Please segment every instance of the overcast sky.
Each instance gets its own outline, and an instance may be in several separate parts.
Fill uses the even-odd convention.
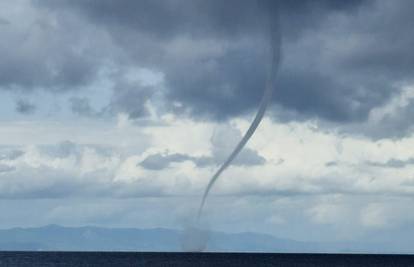
[[[263,92],[269,63],[269,21],[279,21],[282,38],[282,60],[271,105],[261,125],[245,149],[214,187],[206,207],[206,212],[210,227],[216,230],[266,232],[277,236],[302,240],[347,240],[414,241],[411,228],[414,224],[414,138],[412,134],[414,122],[414,2],[410,0],[305,0],[301,1],[201,0],[7,0],[0,3],[0,228],[51,224],[181,228],[194,215],[204,188],[210,177],[231,151],[251,122]]]

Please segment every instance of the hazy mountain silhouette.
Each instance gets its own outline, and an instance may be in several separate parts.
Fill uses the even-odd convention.
[[[20,250],[24,251],[31,250],[76,251],[181,251],[182,231],[178,230],[158,228],[152,229],[119,228],[83,227],[64,227],[56,225],[49,225],[44,227],[32,228],[14,228],[0,231],[0,250]],[[387,251],[387,247],[379,244],[349,242],[345,243],[327,243],[305,242],[277,238],[270,235],[249,232],[232,234],[220,232],[210,232],[207,251],[270,252],[382,252]]]

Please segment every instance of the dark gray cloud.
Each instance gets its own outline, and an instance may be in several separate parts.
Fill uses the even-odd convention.
[[[368,165],[377,167],[396,168],[403,168],[407,166],[408,165],[413,165],[414,163],[414,158],[410,158],[405,160],[402,160],[393,158],[391,159],[390,159],[384,163],[380,162],[376,162],[370,161],[366,162]]]
[[[181,34],[190,34],[200,38],[204,38],[208,35],[219,36],[235,35],[240,34],[246,30],[254,29],[262,18],[256,16],[258,11],[261,7],[254,1],[239,1],[235,0],[223,1],[205,1],[197,0],[193,1],[171,0],[166,1],[158,0],[144,0],[137,2],[136,1],[124,0],[120,2],[114,2],[109,0],[97,1],[64,1],[36,1],[40,4],[55,8],[72,8],[86,16],[98,25],[103,25],[119,31],[132,31],[138,33],[142,33],[158,39],[169,39]],[[268,6],[272,1],[265,1]],[[239,11],[235,12],[236,6]]]
[[[304,30],[317,32],[324,27],[325,18],[332,14],[343,13],[350,16],[366,1],[303,1],[299,4],[293,4],[288,1],[281,1],[277,7],[277,1],[256,2],[252,1],[176,1],[125,1],[121,4],[110,1],[102,1],[98,3],[94,1],[58,1],[54,6],[71,7],[94,23],[106,28],[120,46],[124,47],[135,61],[147,66],[154,66],[161,69],[166,75],[169,88],[167,99],[183,103],[187,112],[194,116],[222,119],[241,114],[254,108],[257,104],[264,86],[267,60],[266,48],[267,32],[266,21],[276,15],[276,9],[281,15],[286,37],[295,36],[294,42],[300,42],[304,39],[299,37]],[[282,72],[279,93],[275,98],[277,103],[310,116],[318,116],[332,120],[347,121],[364,118],[370,106],[348,111],[354,93],[342,82],[335,79],[336,75],[322,75],[319,70],[303,70],[296,68]],[[220,51],[213,52],[200,45],[201,40],[208,41]],[[181,37],[183,43],[178,44],[184,47],[173,47]]]
[[[79,0],[69,1],[65,0],[51,1],[35,1],[41,5],[56,8],[72,8],[86,16],[97,24],[115,28],[121,31],[125,29],[146,34],[159,39],[170,39],[183,34],[189,34],[196,38],[202,39],[212,36],[223,38],[233,38],[238,35],[255,34],[263,30],[264,23],[278,11],[283,20],[287,20],[290,31],[286,33],[289,37],[293,32],[299,32],[311,27],[317,27],[322,22],[321,18],[326,16],[333,12],[343,12],[348,13],[356,10],[364,3],[370,1],[360,0],[341,1],[337,0],[305,0],[301,2],[264,0],[259,1],[237,0],[220,1],[216,0],[208,1],[196,0],[192,1],[178,0],[143,0],[138,2],[129,0],[123,0],[119,3],[108,0],[97,1],[93,0]]]
[[[160,170],[169,167],[170,163],[175,162],[180,162],[184,161],[189,160],[190,157],[186,155],[180,154],[165,155],[161,154],[152,154],[154,155],[150,155],[143,160],[143,161],[139,163],[139,165],[147,169],[152,170]]]
[[[57,92],[77,89],[95,79],[99,64],[103,58],[98,56],[107,45],[103,41],[99,46],[88,37],[93,35],[95,41],[100,40],[102,36],[96,31],[90,28],[87,23],[83,23],[79,18],[69,14],[65,16],[37,8],[34,11],[30,1],[26,2],[11,2],[4,5],[11,9],[15,9],[19,18],[24,17],[24,21],[19,20],[15,17],[5,18],[10,23],[5,27],[0,27],[0,56],[2,60],[0,64],[0,89],[27,91],[38,89],[45,89],[49,91]]]
[[[36,106],[30,102],[29,101],[20,99],[21,100],[16,101],[16,111],[19,113],[27,115],[29,114],[33,114],[36,110]]]
[[[330,161],[326,163],[325,164],[326,167],[331,167],[338,166],[338,162],[336,161]]]
[[[222,120],[248,112],[255,108],[263,90],[268,57],[266,52],[268,33],[267,23],[279,15],[283,36],[283,65],[280,71],[274,103],[274,117],[280,120],[319,118],[332,122],[349,123],[366,121],[371,110],[386,103],[399,92],[400,85],[412,83],[414,59],[411,51],[414,43],[414,17],[410,14],[414,4],[409,0],[387,1],[362,0],[342,1],[323,0],[313,1],[263,1],[231,0],[227,1],[177,0],[109,1],[77,0],[71,1],[59,0],[55,1],[33,1],[42,18],[33,21],[32,29],[26,33],[1,32],[7,41],[6,46],[0,46],[0,87],[13,88],[47,88],[53,90],[70,90],[84,86],[94,80],[101,67],[109,62],[120,68],[141,67],[159,71],[165,75],[165,87],[162,96],[165,101],[163,108],[195,117]],[[133,119],[146,115],[145,102],[158,88],[133,89],[121,80],[114,85],[114,96],[108,109],[114,112],[127,112]],[[78,101],[74,111],[89,115],[88,106]],[[26,47],[16,46],[24,36],[28,40]],[[403,118],[405,124],[412,125],[407,116]],[[387,131],[386,136],[399,134]],[[175,106],[177,102],[182,104],[178,110]],[[370,136],[378,133],[364,132]]]
[[[161,170],[169,167],[171,163],[178,163],[187,161],[191,161],[195,163],[199,167],[204,167],[213,163],[214,163],[213,159],[209,157],[195,157],[184,154],[177,153],[173,154],[166,154],[158,153],[147,156],[143,161],[138,164],[145,168],[152,170]]]
[[[187,161],[192,161],[197,167],[201,167],[215,166],[221,164],[222,162],[220,157],[217,158],[208,156],[191,156],[186,154],[178,153],[171,154],[165,153],[158,153],[147,156],[143,161],[138,164],[146,169],[153,170],[160,170],[168,168],[173,163],[179,163]],[[257,154],[255,151],[249,149],[242,152],[244,152],[240,158],[236,159],[234,165],[245,166],[261,165],[265,163],[265,159]]]

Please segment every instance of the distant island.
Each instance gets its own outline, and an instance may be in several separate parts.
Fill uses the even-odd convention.
[[[151,229],[119,228],[106,228],[89,226],[81,227],[65,227],[57,225],[49,225],[44,227],[30,228],[16,228],[0,230],[0,250],[5,251],[126,251],[151,251],[174,252],[181,251],[182,230],[157,228]],[[206,251],[227,252],[260,252],[317,253],[393,253],[392,249],[383,244],[348,242],[334,242],[330,243],[312,242],[303,242],[277,238],[271,235],[247,232],[239,233],[210,232]],[[405,252],[413,253],[414,250]]]

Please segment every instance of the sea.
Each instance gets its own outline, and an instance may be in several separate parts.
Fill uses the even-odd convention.
[[[414,266],[414,255],[354,254],[304,254],[262,253],[179,253],[172,252],[170,253],[160,252],[0,252],[0,266],[33,267],[40,266],[44,267],[75,266],[86,266],[90,267],[95,266],[178,266],[182,267],[191,266],[236,266],[240,267],[247,266],[252,266],[315,267],[332,267],[339,266],[346,267],[358,266],[362,267],[379,266],[389,267],[400,266]]]

